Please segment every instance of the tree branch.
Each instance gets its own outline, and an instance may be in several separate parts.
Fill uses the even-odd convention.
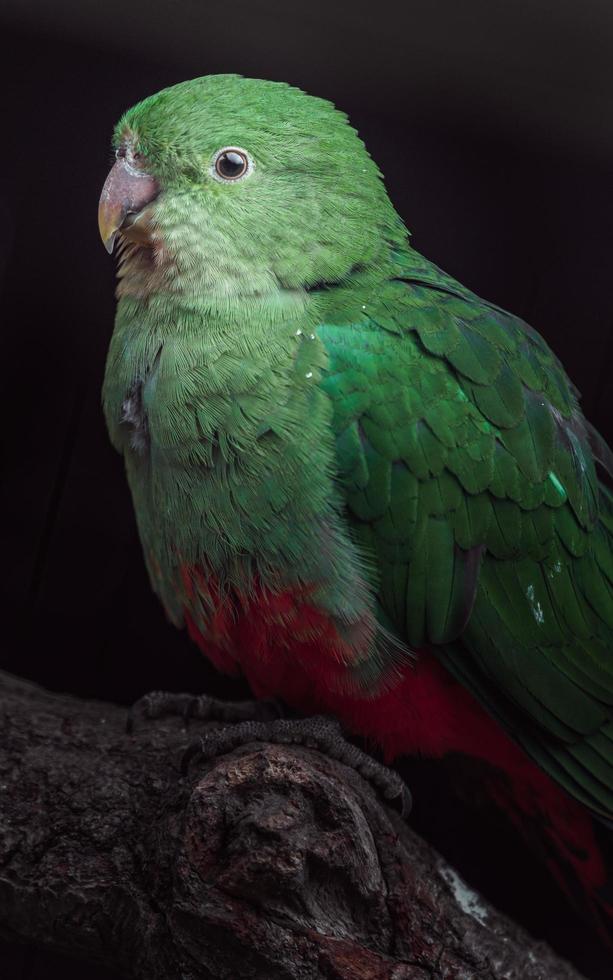
[[[130,977],[152,980],[261,980],[448,980],[467,977],[488,980],[580,980],[577,972],[464,887],[453,871],[395,813],[386,808],[357,773],[315,751],[299,747],[253,743],[197,768],[183,779],[179,763],[186,745],[205,725],[195,721],[187,733],[177,718],[142,723],[131,737],[125,733],[125,708],[48,693],[28,682],[0,673],[2,732],[0,744],[0,933],[4,939],[33,943],[104,964]]]

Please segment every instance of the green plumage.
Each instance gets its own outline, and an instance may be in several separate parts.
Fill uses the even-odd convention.
[[[333,313],[318,332],[332,354],[331,371],[321,382],[334,401],[339,399],[337,448],[342,466],[362,474],[359,489],[347,478],[347,508],[366,547],[376,549],[382,604],[399,632],[415,647],[437,643],[444,663],[498,715],[533,757],[569,791],[604,816],[613,814],[613,661],[611,655],[613,604],[610,535],[605,519],[610,510],[610,495],[597,479],[589,439],[574,390],[551,351],[524,323],[472,295],[412,252],[396,259],[395,278],[368,312],[355,344],[342,315]],[[378,373],[364,389],[369,400],[355,398],[356,411],[343,411],[344,375],[359,377],[362,360],[377,353]],[[472,611],[465,623],[467,597],[462,555],[485,545]],[[394,488],[370,504],[371,484]],[[353,427],[362,432],[361,457],[347,431]],[[402,391],[399,366],[410,387],[410,395]],[[364,465],[371,475],[364,483]]]
[[[409,648],[435,644],[445,665],[472,690],[543,768],[596,813],[613,817],[613,563],[611,557],[611,496],[596,476],[595,457],[604,458],[604,448],[581,415],[575,390],[545,342],[522,321],[474,295],[414,251],[367,152],[340,112],[288,86],[221,75],[182,84],[146,100],[122,118],[115,137],[136,147],[163,189],[153,206],[154,250],[128,246],[121,271],[118,316],[108,361],[103,399],[111,436],[124,455],[151,578],[173,620],[180,624],[186,599],[179,566],[205,565],[226,585],[247,591],[256,577],[275,588],[305,584],[342,629],[374,616],[377,609]],[[356,688],[383,682],[399,654],[373,622],[369,643],[346,669]],[[223,146],[241,146],[253,156],[253,173],[226,185],[210,171],[215,152]],[[201,622],[210,612],[202,597]]]

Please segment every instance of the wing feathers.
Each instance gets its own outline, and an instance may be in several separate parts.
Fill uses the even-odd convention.
[[[597,482],[594,460],[613,469],[611,451],[580,415],[576,392],[545,342],[529,326],[478,298],[412,252],[397,261],[406,265],[405,283],[397,276],[369,307],[369,318],[356,327],[323,325],[320,334],[331,356],[330,375],[323,383],[333,402],[340,475],[345,487],[348,516],[365,548],[374,554],[380,569],[379,596],[383,611],[410,645],[437,644],[446,664],[516,736],[537,761],[577,797],[601,814],[613,816],[613,562],[611,555],[613,512],[610,493]]]

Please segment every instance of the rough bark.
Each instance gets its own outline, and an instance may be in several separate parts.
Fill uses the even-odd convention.
[[[177,718],[139,724],[132,736],[125,733],[125,708],[48,693],[30,683],[0,673],[1,736],[0,745],[0,937],[32,943],[104,964],[130,977],[152,980],[255,980],[462,980],[578,980],[579,973],[463,887],[456,875],[390,808],[386,808],[357,773],[306,747],[251,744],[181,775],[180,762],[185,747],[205,724],[195,721],[187,732]]]

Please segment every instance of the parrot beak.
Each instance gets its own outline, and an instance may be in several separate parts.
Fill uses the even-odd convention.
[[[109,254],[113,252],[114,244],[119,233],[134,241],[144,242],[148,241],[150,228],[146,219],[142,212],[158,195],[161,189],[158,183],[151,175],[136,169],[124,157],[120,157],[112,167],[103,186],[98,209],[98,221],[101,238]]]

